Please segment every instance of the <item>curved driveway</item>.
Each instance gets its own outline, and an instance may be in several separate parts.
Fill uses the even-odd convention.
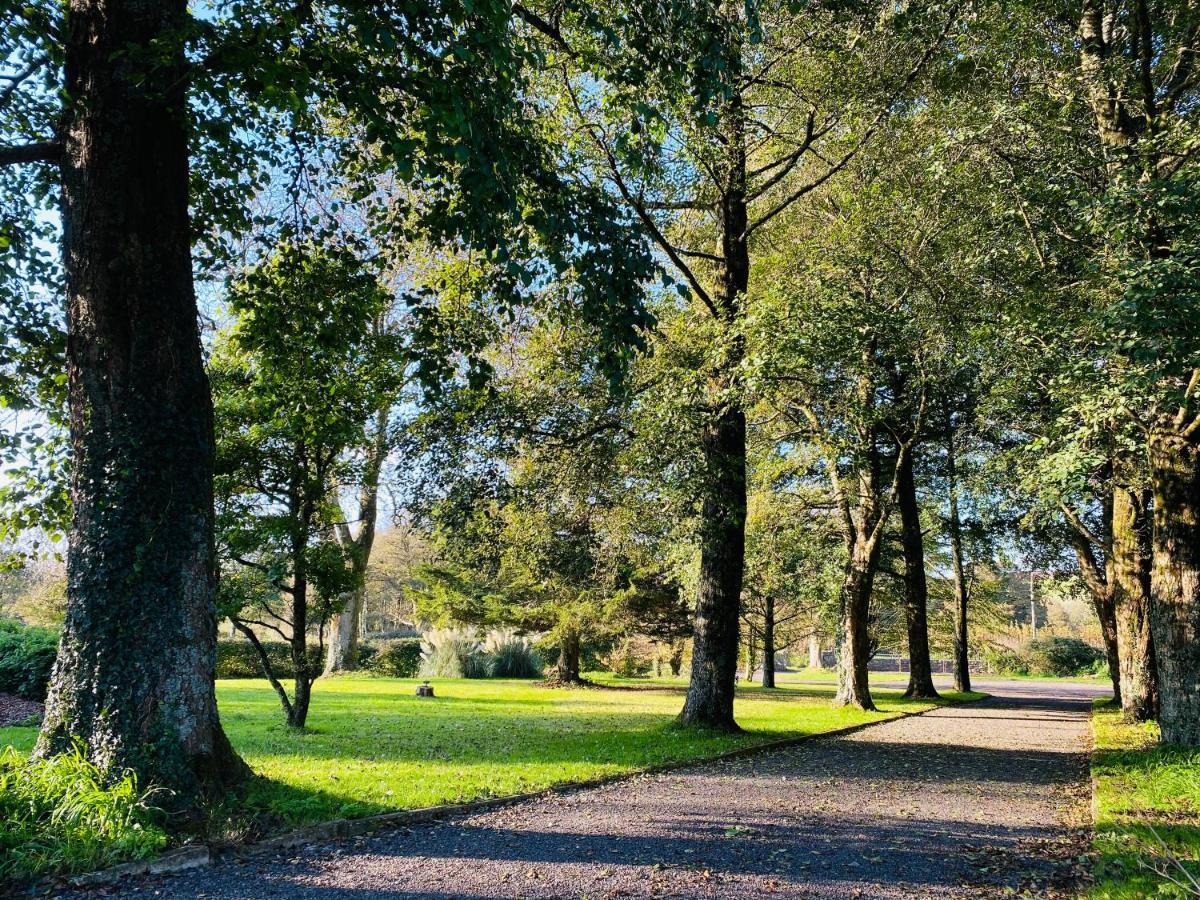
[[[854,898],[981,897],[1026,891],[1036,897],[1073,896],[1081,873],[1075,863],[1081,824],[1087,824],[1087,715],[1096,687],[1057,683],[980,681],[990,698],[764,754],[626,781],[375,836],[309,847],[128,884],[114,893],[129,897],[290,898],[309,900],[382,900],[386,898],[487,898],[741,897]]]

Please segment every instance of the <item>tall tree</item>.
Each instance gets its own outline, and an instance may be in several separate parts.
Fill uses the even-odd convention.
[[[0,163],[41,162],[56,165],[60,184],[67,301],[67,365],[72,457],[68,600],[66,621],[36,754],[51,755],[82,741],[90,758],[105,769],[130,767],[144,779],[173,788],[183,806],[199,791],[227,786],[245,772],[218,723],[214,690],[215,632],[212,482],[213,460],[212,407],[202,361],[192,278],[185,39],[190,21],[183,1],[154,4],[73,0],[62,18],[48,13],[51,60],[61,59],[66,98],[56,132],[37,141],[0,148]],[[19,23],[47,13],[37,5],[11,14]]]
[[[742,325],[752,291],[755,256],[767,226],[842,170],[905,97],[952,24],[954,6],[898,10],[887,3],[800,9],[789,3],[725,0],[669,7],[636,1],[622,4],[602,20],[588,5],[548,4],[524,16],[547,39],[547,52],[561,75],[557,104],[565,121],[566,145],[592,160],[593,179],[609,188],[665,256],[708,343],[697,380],[694,370],[681,374],[694,401],[703,467],[697,486],[701,514],[695,527],[700,553],[691,678],[681,721],[732,731],[734,686],[739,644],[739,610],[745,562],[747,403],[741,372],[748,353]]]
[[[395,397],[405,363],[394,336],[376,326],[392,302],[377,279],[349,247],[319,248],[310,243],[286,242],[265,262],[249,270],[230,287],[229,308],[235,320],[216,345],[212,364],[218,411],[218,485],[222,558],[249,571],[251,579],[232,579],[222,591],[222,610],[257,649],[264,672],[278,694],[290,727],[306,725],[313,683],[320,673],[309,653],[309,631],[316,629],[319,653],[323,653],[326,627],[345,596],[359,592],[365,571],[356,557],[359,548],[336,540],[342,513],[334,493],[347,480],[373,483],[378,477],[353,470],[361,462],[353,453],[365,440],[381,398]],[[295,687],[290,697],[276,675],[255,628],[273,631],[290,644]],[[240,585],[257,582],[258,590],[241,592]]]

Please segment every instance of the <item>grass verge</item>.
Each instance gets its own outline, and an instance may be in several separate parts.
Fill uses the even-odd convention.
[[[1155,723],[1125,724],[1119,709],[1098,700],[1092,719],[1094,746],[1092,761],[1095,821],[1096,881],[1089,896],[1109,900],[1131,898],[1200,896],[1200,750],[1161,746]]]
[[[299,733],[285,728],[275,695],[265,681],[217,682],[221,719],[232,742],[258,775],[237,803],[213,812],[212,840],[241,840],[322,821],[523,793],[707,757],[776,740],[816,734],[932,708],[933,702],[903,700],[897,691],[876,690],[877,713],[830,706],[832,686],[792,684],[769,692],[756,685],[740,687],[734,712],[745,733],[735,735],[680,728],[674,724],[683,699],[684,684],[608,677],[593,688],[553,689],[525,680],[433,680],[436,696],[432,701],[415,697],[416,680],[352,676],[321,680],[316,684],[309,729]],[[28,752],[36,735],[33,728],[0,728],[0,742]],[[972,699],[975,695],[948,695],[947,700]]]

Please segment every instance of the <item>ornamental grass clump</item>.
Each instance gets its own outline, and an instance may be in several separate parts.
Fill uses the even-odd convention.
[[[23,881],[49,874],[67,874],[96,870],[122,862],[152,857],[167,845],[167,835],[156,823],[160,812],[149,803],[154,792],[139,790],[134,775],[127,772],[109,779],[77,749],[45,760],[25,761],[10,747],[0,753],[0,882]]]
[[[420,676],[427,678],[483,678],[488,676],[488,661],[482,651],[481,644],[474,629],[434,628],[422,635]]]
[[[530,638],[518,634],[514,629],[498,629],[489,632],[482,647],[487,658],[489,676],[497,678],[540,678],[543,673],[542,662]]]

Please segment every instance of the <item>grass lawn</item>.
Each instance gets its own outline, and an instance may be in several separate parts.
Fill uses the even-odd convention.
[[[1097,853],[1097,881],[1090,896],[1105,899],[1197,896],[1197,887],[1185,892],[1164,877],[1146,869],[1147,864],[1161,869],[1183,883],[1188,879],[1164,854],[1160,838],[1174,857],[1182,862],[1200,886],[1200,751],[1158,746],[1158,727],[1153,724],[1130,725],[1122,723],[1120,710],[1099,702],[1093,715],[1094,750],[1092,760],[1095,808],[1095,849]]]
[[[218,697],[222,720],[233,744],[259,776],[241,806],[223,827],[230,834],[277,829],[332,819],[520,793],[676,761],[700,758],[774,739],[811,734],[928,708],[933,704],[902,700],[896,691],[877,691],[878,714],[830,707],[831,686],[790,684],[770,693],[756,686],[740,688],[735,713],[746,734],[728,735],[675,728],[673,721],[682,705],[684,685],[680,681],[604,678],[605,688],[551,689],[526,681],[486,680],[434,680],[435,700],[414,697],[415,680],[352,676],[318,681],[306,732],[291,732],[284,726],[277,698],[265,681],[218,681]],[[36,736],[33,728],[0,728],[0,742],[27,752]]]

